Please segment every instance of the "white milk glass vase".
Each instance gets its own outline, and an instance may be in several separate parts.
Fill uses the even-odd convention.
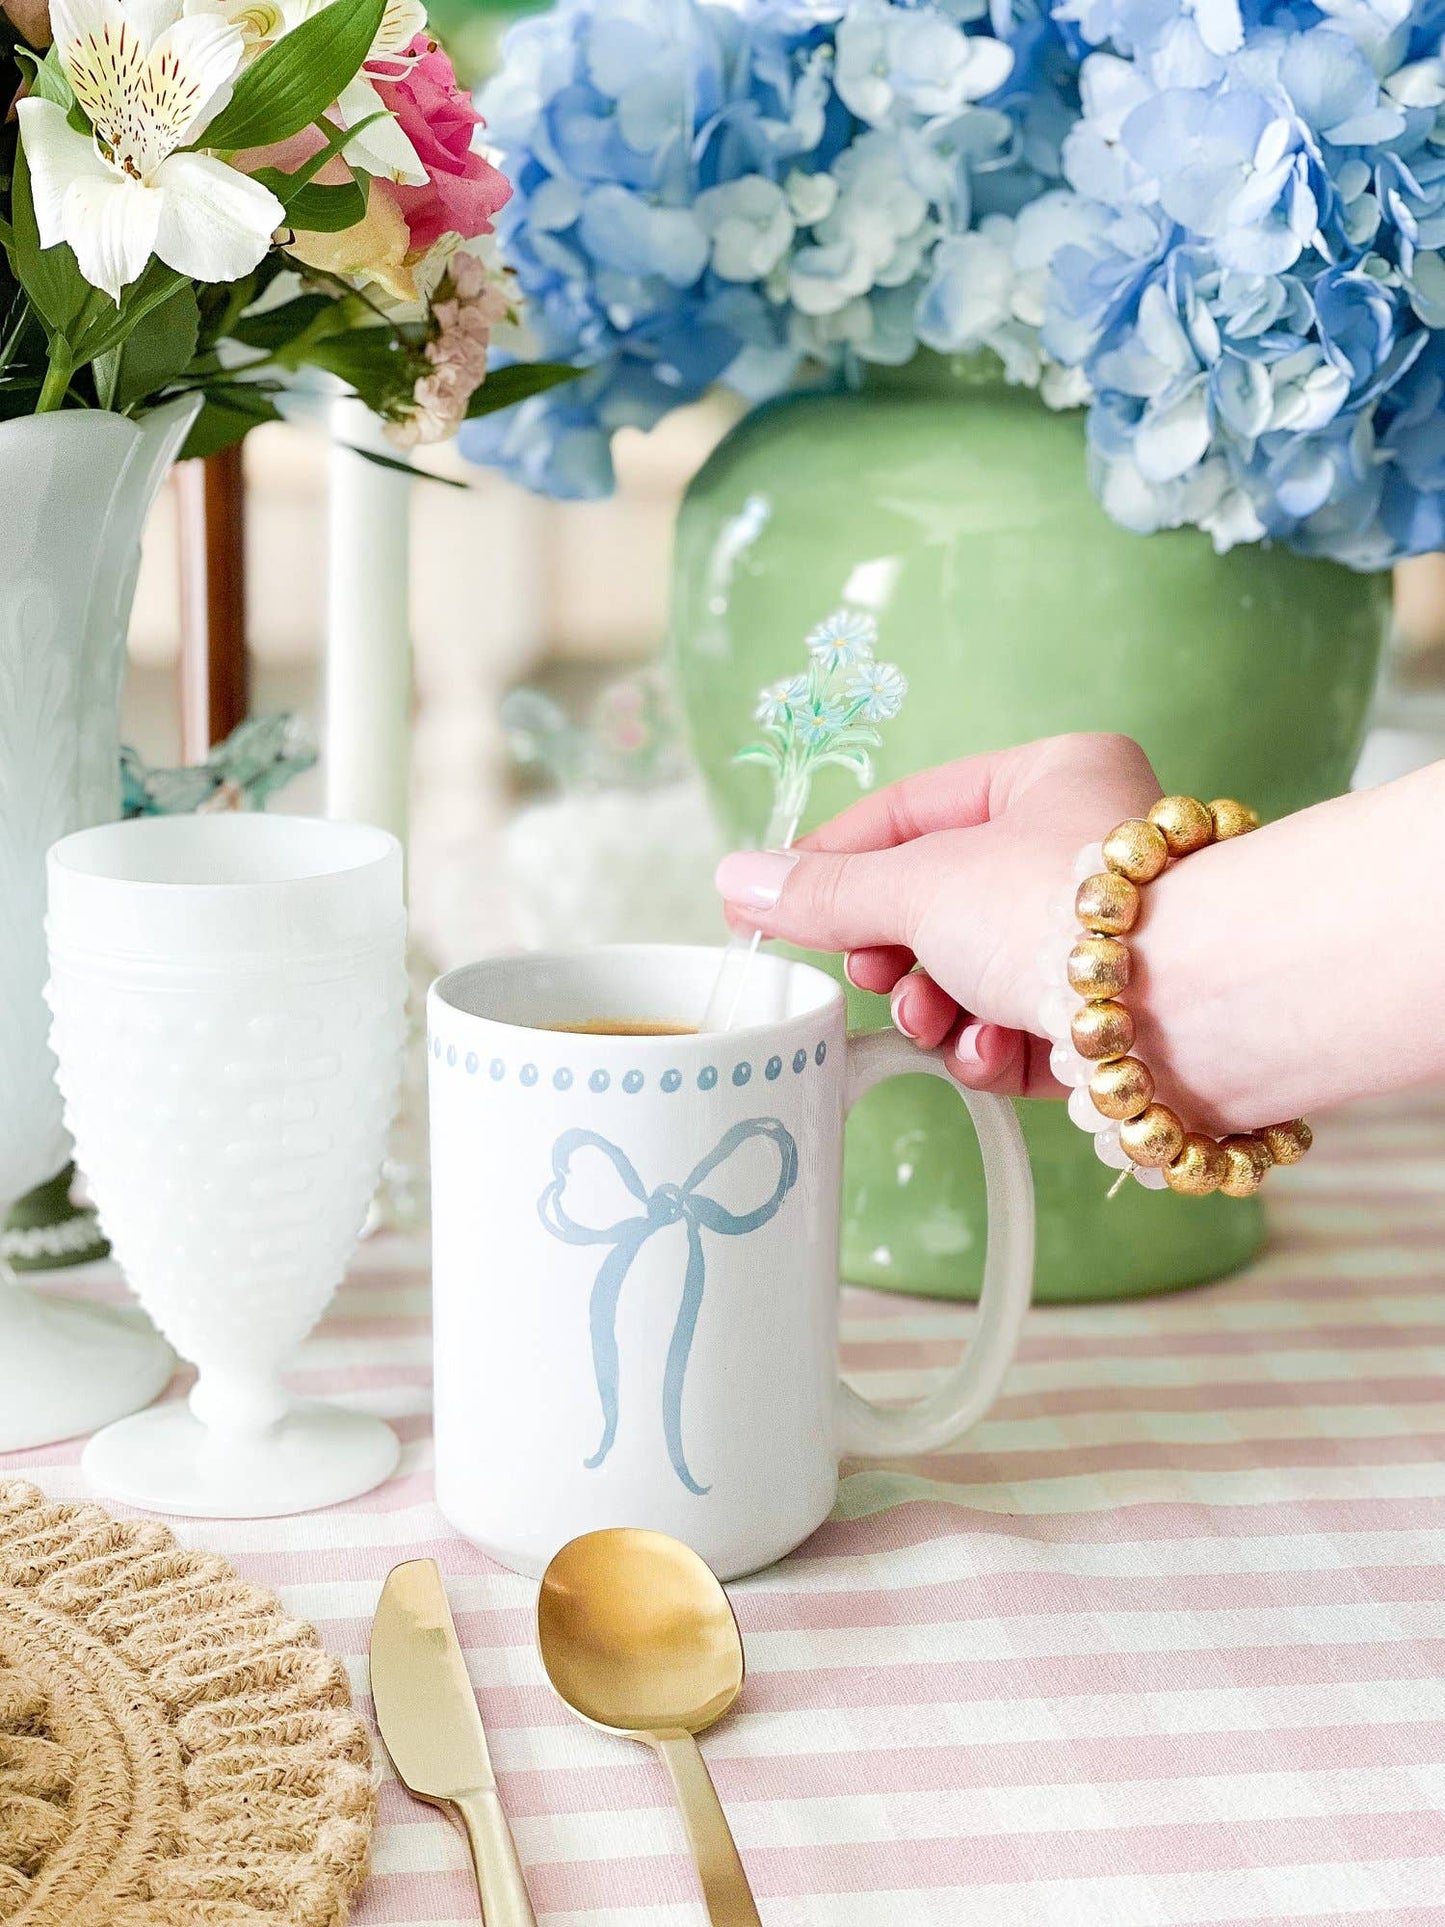
[[[102,411],[66,410],[0,424],[0,497],[5,503],[5,534],[0,546],[0,1220],[15,1201],[61,1170],[70,1155],[48,1037],[44,919],[46,850],[61,835],[114,818],[120,807],[119,712],[126,638],[145,521],[199,404],[186,398],[137,421]],[[0,1451],[32,1447],[92,1430],[148,1403],[163,1387],[175,1362],[167,1348],[138,1316],[23,1289],[0,1263]]]
[[[86,1445],[81,1471],[100,1492],[146,1508],[209,1517],[277,1516],[338,1502],[375,1486],[396,1466],[398,1438],[379,1418],[326,1402],[292,1399],[280,1373],[339,1285],[375,1190],[398,1089],[405,989],[401,845],[389,833],[367,826],[276,814],[165,817],[94,828],[64,839],[49,853],[49,998],[67,1122],[114,1255],[145,1309],[199,1376],[188,1403],[169,1401],[103,1428]]]

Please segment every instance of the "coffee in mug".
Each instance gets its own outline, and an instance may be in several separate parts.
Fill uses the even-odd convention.
[[[627,1037],[696,1035],[699,1029],[697,1025],[672,1021],[608,1018],[597,1017],[577,1022],[561,1022],[540,1026],[559,1033]]]

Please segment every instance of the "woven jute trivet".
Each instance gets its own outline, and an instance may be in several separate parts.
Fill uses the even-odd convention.
[[[339,1662],[322,1651],[313,1628],[286,1615],[273,1596],[247,1583],[219,1556],[187,1551],[157,1522],[117,1522],[97,1506],[53,1504],[32,1484],[0,1481],[0,1922],[19,1927],[341,1927],[365,1875],[375,1806],[370,1745]]]

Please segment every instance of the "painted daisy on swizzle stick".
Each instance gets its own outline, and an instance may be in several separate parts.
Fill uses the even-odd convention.
[[[775,682],[760,691],[753,718],[763,725],[763,739],[738,750],[733,761],[763,765],[774,772],[773,803],[760,847],[772,851],[792,846],[807,808],[813,779],[817,771],[830,765],[849,769],[865,789],[873,779],[872,751],[883,742],[876,725],[897,715],[907,692],[907,681],[896,665],[875,661],[878,630],[875,618],[864,612],[841,607],[818,624],[806,637],[807,672]],[[703,1030],[730,1029],[739,1017],[747,974],[762,941],[759,931],[747,937],[735,934],[728,944],[699,1027]]]
[[[770,767],[776,776],[773,813],[763,839],[763,848],[784,848],[792,842],[806,807],[814,773],[830,765],[849,769],[864,788],[873,781],[872,751],[882,745],[876,725],[897,716],[907,692],[907,679],[894,664],[876,661],[877,623],[870,614],[845,608],[833,612],[812,630],[806,640],[808,672],[776,682],[760,692],[754,718],[763,725],[763,739],[739,750],[733,760]]]

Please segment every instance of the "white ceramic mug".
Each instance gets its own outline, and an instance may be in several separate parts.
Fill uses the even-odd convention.
[[[840,1454],[884,1457],[942,1448],[976,1423],[998,1393],[1030,1298],[1034,1231],[1031,1174],[1015,1114],[1003,1099],[963,1091],[984,1155],[990,1217],[979,1317],[963,1361],[929,1397],[906,1410],[876,1408],[837,1378],[837,1251],[844,1117],[861,1094],[892,1075],[945,1068],[892,1032],[848,1040],[840,988],[817,968],[765,955],[751,964],[738,1028],[698,1035],[573,1034],[553,1027],[599,1020],[693,1023],[707,1001],[721,953],[653,944],[496,959],[456,969],[433,986],[429,1001],[435,1304],[436,1475],[438,1504],[457,1529],[511,1569],[538,1575],[561,1545],[586,1530],[630,1524],[667,1532],[694,1547],[725,1579],[765,1566],[802,1542],[832,1510]]]

